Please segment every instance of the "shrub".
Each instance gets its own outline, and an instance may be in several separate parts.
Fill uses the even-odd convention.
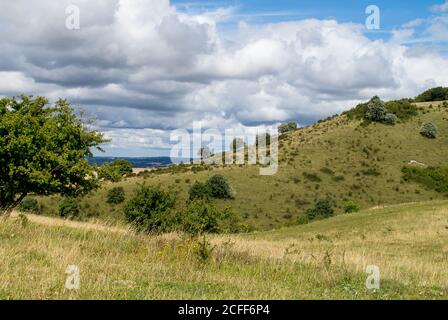
[[[233,198],[232,190],[225,177],[217,174],[210,177],[206,183],[207,187],[210,191],[210,195],[214,198],[225,199]]]
[[[448,192],[448,168],[436,167],[430,167],[424,168],[406,166],[402,168],[403,178],[406,182],[411,181],[419,183],[425,186],[438,192]]]
[[[423,125],[420,131],[420,134],[425,137],[429,138],[434,139],[437,137],[437,129],[435,125],[430,122],[428,122]]]
[[[360,211],[360,207],[357,203],[353,202],[350,202],[345,205],[344,210],[345,213],[354,213]]]
[[[208,184],[203,183],[199,182],[195,182],[191,187],[189,190],[189,200],[192,201],[197,199],[201,199],[205,200],[210,198],[211,196],[211,191],[208,185]]]
[[[303,175],[306,179],[312,182],[320,182],[321,180],[321,179],[318,175],[314,173],[310,173],[304,172]]]
[[[308,215],[300,215],[297,219],[296,223],[299,225],[304,225],[309,223],[309,219]]]
[[[308,209],[306,212],[307,217],[311,220],[315,218],[320,218],[318,217],[327,218],[333,216],[334,212],[333,206],[331,201],[328,199],[319,199],[321,200],[317,200],[313,208]]]
[[[59,205],[59,214],[61,217],[68,218],[75,218],[79,215],[80,211],[79,202],[78,204],[78,199],[73,197],[64,197],[61,201]]]
[[[29,197],[25,197],[19,205],[18,208],[19,211],[24,212],[28,212],[39,213],[41,208],[38,202],[35,198]]]
[[[391,125],[395,125],[398,121],[398,117],[395,114],[391,113],[387,113],[384,118],[384,122],[387,124]]]
[[[383,101],[377,96],[374,96],[369,102],[367,106],[367,111],[365,115],[365,119],[375,122],[380,122],[384,121],[386,116],[387,110],[385,105]]]
[[[401,100],[385,102],[386,106],[389,113],[393,114],[398,118],[403,121],[407,120],[417,115],[418,115],[418,109],[416,105],[412,103],[409,99],[403,99]]]
[[[177,212],[172,228],[194,235],[205,233],[234,233],[241,230],[241,219],[236,213],[229,208],[227,208],[221,211],[216,208],[213,204],[203,200],[196,200],[189,203],[187,207]]]
[[[136,191],[134,196],[126,205],[124,209],[124,213],[127,221],[133,224],[137,230],[145,232],[162,232],[168,230],[170,226],[170,214],[171,210],[175,204],[176,198],[174,194],[155,188],[143,185]]]
[[[123,187],[114,187],[108,191],[107,198],[107,203],[112,204],[119,204],[125,201],[125,192]]]

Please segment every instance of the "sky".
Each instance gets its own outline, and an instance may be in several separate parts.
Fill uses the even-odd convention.
[[[113,141],[105,145],[106,156],[165,156],[171,153],[170,133],[177,129],[191,130],[196,122],[204,129],[214,129],[235,134],[251,134],[275,127],[281,122],[292,121],[304,125],[348,109],[377,94],[384,100],[412,97],[431,87],[448,85],[448,1],[355,0],[327,1],[250,0],[246,1],[226,0],[209,1],[189,0],[35,0],[0,0],[0,96],[7,97],[21,94],[46,95],[52,102],[64,97],[95,120],[95,127]],[[366,21],[371,14],[365,11],[370,4],[379,8],[378,29],[367,28]]]

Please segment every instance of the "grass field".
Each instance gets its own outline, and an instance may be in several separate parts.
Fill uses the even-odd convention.
[[[235,235],[207,236],[208,245],[201,244],[203,240],[193,240],[177,234],[170,234],[157,237],[138,235],[125,228],[75,222],[30,215],[26,218],[14,217],[0,222],[0,299],[260,299],[448,299],[448,202],[443,200],[370,209],[354,214],[340,216],[310,224],[271,231]],[[372,292],[365,288],[366,265],[377,265],[381,273],[380,291]],[[64,288],[67,265],[77,265],[80,269],[80,290],[71,291]]]
[[[363,127],[359,120],[350,120],[344,115],[293,132],[280,142],[279,156],[280,164],[278,173],[273,176],[260,176],[258,166],[239,166],[209,167],[206,171],[162,174],[151,173],[146,177],[129,178],[117,184],[106,184],[99,190],[81,200],[81,204],[84,220],[97,219],[119,223],[123,221],[122,205],[112,206],[106,203],[106,193],[113,186],[123,186],[126,192],[126,197],[130,198],[138,184],[160,185],[166,189],[170,188],[178,192],[178,206],[183,205],[187,199],[189,187],[196,181],[205,181],[212,173],[220,173],[227,177],[236,193],[235,200],[217,200],[217,206],[229,206],[237,210],[252,230],[268,230],[295,224],[298,218],[318,199],[328,197],[334,200],[337,213],[343,213],[345,204],[355,201],[362,209],[380,205],[446,199],[446,195],[413,183],[403,183],[401,168],[413,160],[431,166],[438,166],[446,163],[448,144],[448,109],[440,103],[419,103],[420,113],[410,120],[391,126],[375,123]],[[440,131],[437,139],[429,139],[422,137],[419,133],[422,124],[428,121],[435,123]],[[43,207],[43,214],[57,216],[58,196],[39,199]]]

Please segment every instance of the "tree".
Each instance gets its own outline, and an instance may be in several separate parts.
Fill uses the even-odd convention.
[[[90,121],[86,122],[76,116],[70,104],[65,100],[59,100],[51,106],[45,97],[22,96],[18,98],[4,98],[0,100],[0,214],[8,214],[30,193],[41,195],[60,194],[64,196],[77,196],[87,193],[98,186],[98,181],[94,178],[94,169],[85,158],[92,156],[91,148],[101,149],[100,144],[106,141],[101,133],[88,128]]]
[[[386,119],[387,109],[385,104],[378,96],[374,96],[369,102],[367,107],[367,111],[364,117],[368,120],[376,122],[381,122],[385,120]]]
[[[439,101],[448,100],[448,88],[442,87],[436,87],[428,90],[424,92],[415,98],[416,103],[417,102],[422,102]]]
[[[119,182],[122,178],[124,176],[132,173],[133,171],[132,165],[129,161],[125,160],[117,160],[110,163],[106,163],[99,168],[98,173],[99,178],[114,182]]]
[[[292,131],[293,131],[297,129],[297,123],[293,122],[291,122],[283,124],[278,127],[279,133],[282,134]]]

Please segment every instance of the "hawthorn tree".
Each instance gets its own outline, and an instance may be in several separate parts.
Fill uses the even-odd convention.
[[[86,158],[92,155],[91,148],[102,150],[99,146],[106,141],[101,133],[89,128],[90,121],[86,122],[77,117],[73,109],[66,100],[60,100],[51,106],[45,97],[22,96],[18,98],[4,98],[0,100],[0,214],[8,215],[29,194],[43,195],[60,194],[64,196],[77,196],[87,193],[98,186],[98,181],[95,177],[94,167],[90,166]]]

